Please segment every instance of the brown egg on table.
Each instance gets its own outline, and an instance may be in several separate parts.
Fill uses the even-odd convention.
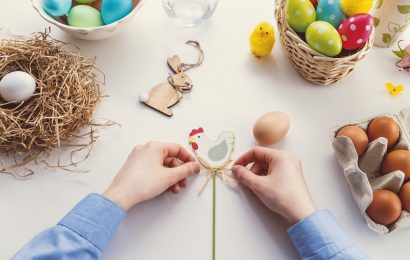
[[[399,196],[402,204],[403,209],[409,212],[410,212],[410,182],[408,182],[404,184],[401,189],[400,192]]]
[[[401,202],[398,196],[394,193],[390,191],[386,190],[378,190],[373,193],[373,201],[369,206],[366,211],[367,215],[376,223],[388,226],[394,223],[400,217],[402,208]]]
[[[276,111],[274,112],[270,112],[263,115],[258,119],[254,125],[253,132],[255,139],[262,145],[271,145],[276,143],[283,139],[287,133],[290,127],[290,122],[289,117],[285,114],[281,112]]]
[[[352,142],[359,157],[365,153],[368,147],[369,142],[368,137],[365,131],[361,128],[357,126],[346,126],[339,130],[336,136],[344,136],[349,138]]]
[[[395,150],[387,154],[383,160],[382,167],[382,173],[385,174],[400,170],[401,171],[405,174],[405,181],[406,181],[410,180],[410,151],[404,150]]]
[[[372,120],[368,127],[367,132],[368,137],[370,142],[371,142],[381,137],[385,137],[387,139],[388,143],[388,149],[394,147],[397,143],[400,137],[400,128],[396,121],[392,118],[391,117],[383,116]]]

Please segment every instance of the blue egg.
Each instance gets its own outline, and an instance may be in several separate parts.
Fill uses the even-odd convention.
[[[132,10],[133,2],[133,0],[102,0],[102,4],[101,9],[102,18],[105,24],[109,24],[117,21],[128,15]]]
[[[72,1],[70,0],[43,0],[43,7],[46,13],[52,16],[56,16],[55,17],[66,15],[70,10],[72,6]]]
[[[321,0],[318,5],[316,10],[317,14],[317,20],[320,21],[325,21],[331,24],[336,28],[339,28],[340,24],[344,21],[346,17],[341,8],[340,0]]]

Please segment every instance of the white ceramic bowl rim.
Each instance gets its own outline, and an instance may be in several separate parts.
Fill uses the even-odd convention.
[[[44,11],[42,4],[41,4],[43,0],[31,0],[33,8],[46,20],[51,23],[55,25],[69,30],[78,31],[84,32],[84,31],[88,32],[92,31],[96,29],[102,29],[106,28],[115,27],[124,20],[129,19],[127,18],[131,16],[142,7],[143,2],[145,2],[145,0],[139,0],[137,4],[133,10],[131,12],[121,19],[113,23],[101,26],[95,27],[84,28],[80,27],[75,27],[67,25],[58,21]]]

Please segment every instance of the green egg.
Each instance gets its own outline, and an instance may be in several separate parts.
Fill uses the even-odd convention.
[[[76,5],[78,6],[73,7],[68,14],[67,20],[69,25],[75,27],[87,28],[103,26],[104,25],[101,14],[98,10],[90,6],[86,5]]]
[[[338,32],[330,23],[322,21],[318,21],[313,23],[307,28],[306,35],[306,40],[310,47],[322,54],[331,57],[336,56],[341,53],[342,47],[342,41],[340,36]]]
[[[312,23],[316,21],[316,12],[314,7],[310,0],[288,0],[285,7],[286,15],[286,19],[291,28],[293,28],[296,32],[303,33],[305,32],[308,26]]]
[[[75,0],[77,3],[82,4],[88,4],[93,2],[97,0]]]

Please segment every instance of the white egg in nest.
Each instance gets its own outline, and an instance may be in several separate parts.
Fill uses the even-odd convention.
[[[5,101],[10,102],[16,103],[28,100],[34,93],[36,89],[36,83],[34,78],[29,74],[25,72],[21,71],[16,71],[8,74],[3,77],[0,82],[0,95]]]

